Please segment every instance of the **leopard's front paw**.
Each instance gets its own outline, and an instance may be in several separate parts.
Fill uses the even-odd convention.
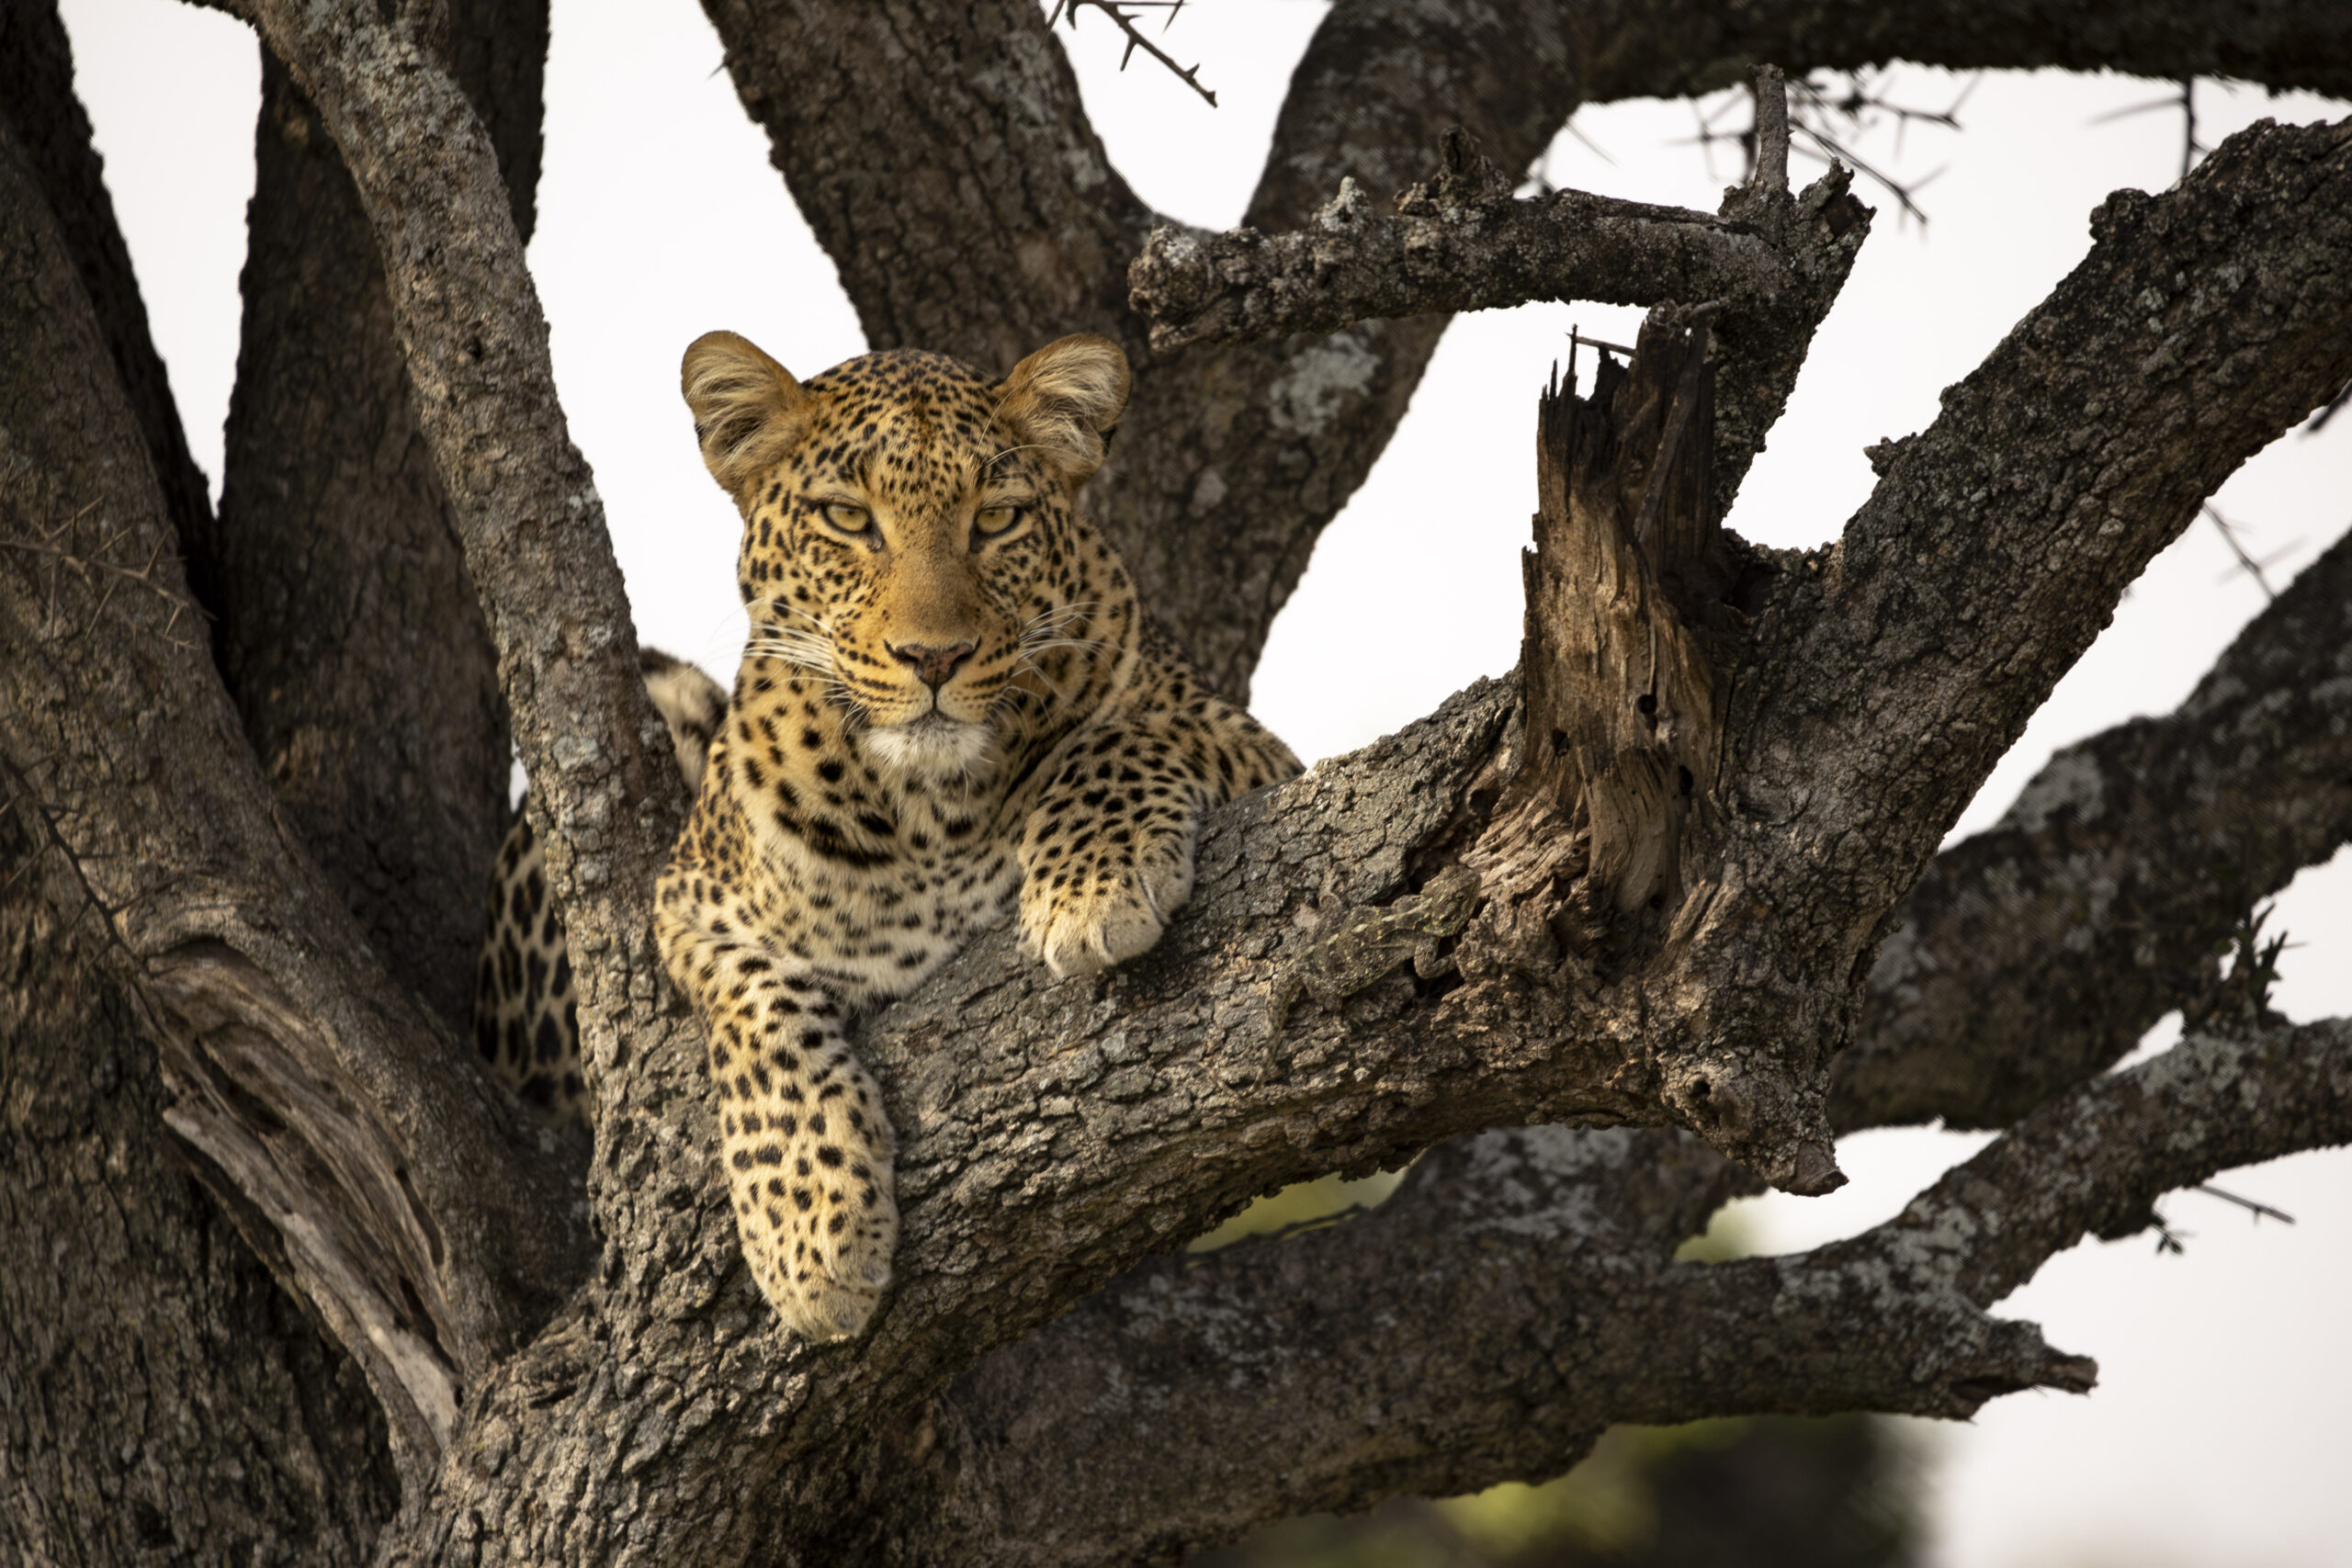
[[[1033,869],[1025,878],[1021,897],[1021,946],[1025,954],[1043,962],[1057,977],[1097,972],[1138,955],[1157,942],[1170,916],[1189,897],[1193,875],[1189,856],[1161,865]]]
[[[739,1213],[739,1231],[755,1279],[786,1325],[803,1337],[820,1343],[854,1337],[864,1330],[890,1283],[898,1224],[895,1204],[884,1190],[877,1204],[857,1210],[817,1173],[810,1188],[786,1178],[770,1179],[773,1185],[793,1194],[791,1199],[777,1197],[756,1216]],[[797,1224],[783,1219],[805,1195],[818,1205],[813,1215]]]

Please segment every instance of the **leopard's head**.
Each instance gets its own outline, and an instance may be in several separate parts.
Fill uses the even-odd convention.
[[[700,337],[685,353],[681,378],[709,472],[734,497],[744,522],[738,580],[752,627],[749,650],[820,675],[879,765],[916,773],[973,772],[997,754],[1004,732],[1100,694],[1138,637],[1134,589],[1123,567],[1076,503],[1078,490],[1098,468],[1129,389],[1129,369],[1119,347],[1100,336],[1068,336],[1032,354],[998,382],[941,355],[903,350],[865,355],[802,383],[746,339],[723,331]]]

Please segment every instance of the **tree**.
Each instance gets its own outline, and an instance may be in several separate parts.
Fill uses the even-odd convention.
[[[1261,238],[1163,234],[1103,159],[1035,6],[713,3],[735,83],[878,346],[918,343],[993,367],[1074,329],[1122,341],[1139,372],[1115,483],[1093,502],[1172,632],[1234,692],[1314,541],[1389,435],[1451,309],[1569,292],[1657,308],[1607,393],[1547,398],[1526,661],[1389,741],[1227,811],[1203,846],[1201,891],[1159,952],[1103,982],[1047,985],[996,937],[866,1031],[903,1142],[901,1283],[866,1340],[817,1351],[780,1334],[737,1265],[689,1016],[661,978],[646,925],[650,880],[679,816],[593,485],[565,434],[526,269],[544,13],[487,0],[435,7],[238,4],[269,49],[242,367],[220,515],[186,457],[47,6],[11,0],[0,45],[6,313],[0,384],[8,1139],[6,1149],[9,1521],[28,1558],[222,1549],[316,1559],[1103,1562],[1171,1555],[1283,1514],[1558,1471],[1611,1423],[1759,1411],[1966,1413],[2006,1391],[2086,1386],[2093,1367],[1984,1309],[2076,1236],[2144,1227],[2154,1197],[2236,1164],[2352,1137],[2352,1025],[2279,1023],[2245,964],[2222,985],[2210,957],[2259,898],[2352,836],[2351,546],[2339,542],[2246,631],[2188,705],[2077,748],[2102,795],[1935,853],[1944,829],[2141,568],[2235,466],[2352,382],[2352,126],[2248,131],[2165,195],[2110,199],[2090,255],[1914,436],[1876,450],[1881,486],[1829,552],[1766,553],[1717,529],[1870,223],[1836,175],[1792,195],[1765,86],[1756,175],[1713,216],[1564,196],[1515,205],[1510,181],[1577,104],[1884,59],[2217,74],[2352,96],[2352,23],[2318,0],[2266,10],[2133,0],[2042,7],[1339,6],[1300,66],[1250,220]],[[590,1160],[537,1135],[457,1043],[472,890],[503,807],[503,705],[527,766],[581,973],[604,1117]],[[1734,1191],[1832,1185],[1838,1132],[1932,1116],[2007,1132],[1878,1232],[1793,1258],[1678,1266],[1671,1251]],[[1159,1255],[1268,1186],[1419,1154],[1405,1190],[1370,1218],[1182,1266]],[[1464,866],[1481,896],[1441,976],[1351,968],[1346,994],[1273,1005],[1338,907],[1430,920]],[[2100,1077],[2159,1013],[2188,1002],[2198,1027],[2158,1062]]]

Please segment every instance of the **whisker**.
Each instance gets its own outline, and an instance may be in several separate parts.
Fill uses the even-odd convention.
[[[1039,667],[1024,657],[1016,661],[1016,667],[1035,675],[1051,688],[1058,699],[1067,704],[1070,699],[1069,690]]]
[[[1003,458],[1020,451],[1043,449],[1041,444],[1023,444],[1001,449],[981,466],[984,472]]]

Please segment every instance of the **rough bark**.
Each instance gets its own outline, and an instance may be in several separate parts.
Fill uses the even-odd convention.
[[[1996,826],[1939,855],[1904,906],[1871,971],[1853,1044],[1838,1060],[1832,1115],[1841,1129],[1938,1118],[1961,1128],[2006,1126],[2052,1093],[2099,1073],[2124,1055],[2165,1012],[2191,1002],[2207,988],[2217,945],[2252,907],[2352,840],[2352,535],[2311,564],[2241,635],[2179,708],[2161,718],[2134,720],[2058,752]]]
[[[175,1131],[197,1148],[263,1258],[300,1290],[362,1370],[385,1410],[394,1455],[413,1472],[454,1422],[465,1389],[544,1316],[572,1274],[582,1237],[559,1157],[538,1151],[461,1049],[383,975],[349,915],[275,818],[267,790],[207,654],[142,434],[117,382],[100,328],[37,184],[11,138],[0,138],[0,673],[8,719],[0,744],[11,804],[43,823],[154,1010]]]
[[[0,7],[0,117],[6,117],[58,228],[96,319],[117,377],[142,435],[175,530],[185,537],[209,525],[212,510],[206,479],[190,455],[163,364],[149,336],[145,310],[104,181],[86,114],[74,92],[70,44],[52,0],[10,0]]]
[[[1750,225],[1703,213],[1565,190],[1525,200],[1512,199],[1513,179],[1451,138],[1452,167],[1400,194],[1393,215],[1382,213],[1350,176],[1305,229],[1271,236],[1245,228],[1204,241],[1178,229],[1156,228],[1127,273],[1132,304],[1149,320],[1154,353],[1167,355],[1197,344],[1246,342],[1293,333],[1332,332],[1366,319],[1506,307],[1533,300],[1590,300],[1636,305],[1717,303],[1752,309],[1775,303],[1799,283],[1791,260]]]
[[[380,1407],[348,1356],[293,1303],[187,1168],[189,1156],[162,1128],[169,1099],[160,1080],[152,1019],[107,932],[30,801],[13,792],[0,817],[0,1251],[11,1263],[0,1271],[0,1557],[21,1563],[211,1560],[364,1564],[377,1530],[398,1500]]]
[[[554,886],[580,976],[585,1050],[594,1072],[611,1066],[617,1029],[679,1016],[662,987],[650,936],[650,887],[685,805],[667,739],[638,675],[634,628],[590,470],[570,438],[553,387],[545,321],[524,260],[522,240],[488,130],[443,61],[435,13],[383,15],[371,7],[311,7],[258,4],[236,8],[256,25],[334,135],[375,236],[421,427],[453,510],[466,562],[488,622]]]
[[[1443,135],[1437,175],[1397,194],[1396,218],[1383,217],[1350,175],[1306,229],[1269,237],[1250,227],[1211,238],[1156,227],[1128,270],[1131,305],[1149,320],[1153,350],[1164,355],[1197,344],[1244,343],[1281,333],[1348,328],[1366,317],[1401,318],[1544,299],[1587,299],[1702,310],[1716,347],[1716,430],[1712,505],[1720,516],[1728,507],[1788,398],[1815,332],[1837,298],[1869,229],[1870,211],[1849,196],[1850,172],[1837,166],[1796,197],[1786,189],[1788,128],[1781,73],[1765,66],[1754,82],[1760,113],[1757,165],[1748,183],[1727,189],[1720,216],[1560,191],[1531,201],[1512,200],[1513,179],[1457,130]]]
[[[2230,1038],[2194,1036],[2165,1057],[2054,1100],[1871,1232],[1806,1254],[1720,1265],[1673,1263],[1672,1252],[1741,1181],[1736,1172],[1685,1134],[1538,1128],[1478,1134],[1431,1153],[1382,1208],[1304,1235],[1147,1264],[954,1384],[925,1420],[932,1448],[891,1478],[886,1500],[940,1522],[920,1550],[978,1563],[1062,1565],[1166,1560],[1291,1513],[1359,1508],[1395,1494],[1446,1495],[1563,1472],[1612,1422],[1668,1423],[1723,1413],[1875,1410],[1960,1417],[2020,1386],[2086,1392],[2097,1373],[2089,1359],[2050,1349],[2035,1327],[1984,1312],[2084,1235],[2125,1236],[2151,1224],[2154,1199],[2233,1167],[2352,1140],[2352,1024],[2341,1020]],[[885,1562],[893,1542],[857,1541]]]
[[[1794,1185],[1876,942],[1949,821],[2138,570],[2230,467],[2351,378],[2352,136],[2342,127],[2245,136],[2165,198],[2111,201],[2086,265],[1953,394],[1935,428],[1882,455],[1885,481],[1834,552],[1777,558],[1741,551],[1695,604],[1726,700],[1679,901],[1597,937],[1573,916],[1599,853],[1566,793],[1519,787],[1560,764],[1511,684],[1483,683],[1392,740],[1221,814],[1204,840],[1196,902],[1150,956],[1103,978],[1046,985],[999,932],[869,1029],[866,1046],[903,1138],[901,1281],[866,1340],[817,1350],[782,1336],[742,1274],[711,1152],[695,1039],[644,942],[646,890],[680,804],[633,670],[633,635],[586,469],[566,437],[494,141],[452,76],[437,11],[254,0],[247,7],[341,149],[381,254],[392,318],[540,795],[605,1108],[588,1196],[605,1251],[580,1288],[549,1163],[512,1147],[471,1066],[373,964],[333,891],[281,831],[226,699],[192,642],[145,446],[40,203],[6,193],[6,570],[0,579],[11,777],[156,1011],[177,1128],[262,1257],[303,1290],[370,1382],[407,1489],[387,1561],[1101,1561],[1179,1549],[1287,1508],[1555,1469],[1605,1420],[1837,1404],[1958,1412],[2022,1385],[2082,1386],[2090,1370],[1981,1308],[2081,1230],[2128,1227],[2156,1192],[2226,1164],[2347,1135],[2344,1026],[2194,1043],[2169,1067],[2078,1089],[1871,1237],[1806,1258],[1688,1269],[1665,1255],[1742,1176],[1692,1138],[1659,1132],[1489,1134],[1446,1149],[1381,1218],[1185,1270],[1139,1264],[1267,1186],[1534,1119],[1680,1123]],[[867,315],[985,361],[1000,335],[1140,330],[1119,288],[1144,220],[1102,163],[1034,10],[952,17],[899,4],[719,17],[741,85]],[[1382,441],[1440,322],[1175,360],[1125,432],[1135,466],[1111,508],[1145,570],[1228,677],[1246,665],[1308,541]],[[1303,65],[1252,221],[1291,228],[1348,173],[1382,194],[1422,168],[1431,98],[1476,92],[1488,144],[1532,151],[1578,78],[1627,71],[1661,7],[1591,54],[1584,17],[1343,6]],[[1272,999],[1336,914],[1385,908],[1466,863],[1488,896],[1443,977],[1380,974],[1277,1018]],[[1127,1382],[1209,1418],[1165,1427],[1167,1477],[1123,1469],[1092,1412],[1048,1403]],[[1209,1517],[1179,1480],[1219,1476],[1253,1429],[1299,1455]],[[1235,461],[1262,517],[1152,532],[1201,497],[1202,457]],[[1419,1380],[1383,1333],[1325,1340],[1331,1323],[1375,1324],[1386,1292],[1425,1327]],[[1356,1425],[1270,1428],[1281,1389],[1317,1388]],[[1795,367],[1761,353],[1749,381],[1757,442]],[[1035,1484],[1092,1465],[1100,1495],[1054,1519]],[[1629,687],[1567,704],[1616,724]],[[1507,1345],[1508,1386],[1467,1362]],[[1251,1345],[1311,1347],[1249,1366]]]
[[[216,660],[292,826],[393,973],[462,1035],[469,1026],[474,953],[481,939],[481,885],[506,824],[510,749],[492,650],[429,453],[417,431],[373,234],[332,141],[279,62],[265,50],[254,194],[249,214],[242,353],[227,432],[227,471],[218,526],[189,540],[210,593]],[[527,62],[525,101],[505,115],[529,130],[529,169],[537,169],[537,70],[546,51],[544,9],[485,40],[480,70]],[[384,671],[396,660],[405,678],[387,682]],[[515,193],[518,213],[528,212],[528,189]]]
[[[1703,1010],[1719,1040],[1844,1041],[1852,989],[1941,836],[2053,684],[2105,625],[2124,588],[2236,465],[2301,420],[2352,350],[2352,300],[2342,262],[2352,241],[2352,122],[2302,129],[2255,127],[2161,198],[2120,192],[2096,216],[2091,254],[1972,376],[1946,392],[1939,421],[1885,455],[1885,478],[1832,549],[1790,573],[1793,594],[1760,615],[1731,706],[1728,832],[1719,886],[1685,960],[1700,970],[1720,962],[1723,989]]]
[[[334,1562],[360,1562],[397,1499],[380,1407],[342,1348],[279,1290],[241,1232],[187,1169],[193,1154],[159,1131],[167,1097],[159,1080],[152,1020],[70,868],[52,853],[36,801],[9,774],[0,792],[0,1257],[41,1264],[5,1269],[6,1335],[0,1361],[0,1537],[17,1561],[124,1561],[162,1548],[184,1556],[216,1549]],[[198,527],[209,513],[204,480],[189,460],[77,100],[63,32],[50,5],[0,6],[0,108],[41,186],[178,528]]]

